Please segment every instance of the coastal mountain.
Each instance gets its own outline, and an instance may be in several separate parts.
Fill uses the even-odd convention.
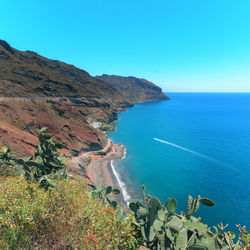
[[[50,97],[68,97],[77,98],[81,97],[102,98],[106,98],[110,102],[115,101],[117,104],[126,100],[114,89],[112,85],[91,76],[85,71],[68,64],[55,60],[51,60],[41,56],[35,52],[27,51],[22,52],[12,48],[9,44],[2,40],[0,40],[0,61],[1,59],[0,76],[1,83],[0,90],[1,96],[12,97],[25,97],[29,96]]]
[[[169,99],[162,91],[162,89],[151,82],[141,78],[132,77],[132,76],[127,77],[112,75],[111,75],[104,74],[100,76],[96,76],[97,78],[109,83],[120,93],[128,100],[134,103],[140,102],[153,101],[165,100],[169,100]]]
[[[116,86],[113,81],[99,77],[93,77],[83,70],[79,69],[74,66],[56,60],[52,60],[41,56],[35,52],[27,51],[20,51],[13,48],[5,41],[0,40],[0,146],[4,145],[11,148],[14,152],[22,156],[30,155],[35,149],[35,147],[38,143],[37,139],[38,129],[42,127],[47,127],[49,132],[55,135],[55,139],[60,141],[65,145],[65,154],[76,156],[82,152],[93,150],[99,150],[105,147],[107,143],[107,137],[103,132],[93,126],[94,122],[99,122],[105,124],[110,123],[117,119],[117,113],[136,102],[156,100],[165,100],[168,98],[162,93],[160,88],[144,80],[135,78],[130,78],[134,81],[124,81],[121,88]],[[122,84],[118,80],[117,85]],[[131,92],[134,84],[134,92]],[[129,91],[125,91],[126,87]]]

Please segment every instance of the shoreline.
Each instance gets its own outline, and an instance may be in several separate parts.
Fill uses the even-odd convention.
[[[105,186],[103,187],[111,186],[121,191],[119,195],[110,194],[110,198],[117,201],[119,203],[124,205],[128,208],[128,200],[131,198],[128,193],[126,187],[125,183],[121,182],[120,176],[115,167],[114,162],[126,158],[126,151],[125,147],[121,144],[113,144],[110,138],[108,138],[106,146],[102,150],[85,152],[76,157],[74,157],[68,162],[71,167],[71,172],[77,175],[83,175],[88,181],[88,185],[101,186]]]
[[[114,195],[110,194],[111,198],[126,206],[128,206],[128,200],[130,197],[127,192],[125,184],[121,181],[119,174],[116,170],[114,165],[114,161],[121,160],[125,155],[125,150],[122,144],[112,144],[112,148],[110,153],[100,159],[92,161],[87,167],[87,172],[89,172],[92,176],[94,185],[100,185],[105,187],[109,186],[113,186],[111,187],[121,190],[120,195]]]

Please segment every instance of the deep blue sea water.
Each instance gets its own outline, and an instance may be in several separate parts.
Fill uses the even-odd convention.
[[[145,183],[148,193],[158,197],[164,202],[169,196],[177,199],[179,211],[185,211],[188,193],[194,196],[200,195],[215,200],[215,206],[211,208],[202,205],[196,215],[201,217],[203,222],[211,225],[215,225],[221,222],[230,224],[230,229],[237,229],[233,226],[239,223],[250,228],[250,94],[174,93],[168,93],[172,101],[154,102],[137,104],[126,112],[119,114],[119,120],[116,125],[116,132],[109,133],[109,137],[116,143],[121,143],[126,147],[127,153],[126,158],[115,163],[115,168],[119,174],[121,179],[126,185],[128,193],[134,198],[141,198],[141,185]],[[163,141],[153,140],[158,139]]]

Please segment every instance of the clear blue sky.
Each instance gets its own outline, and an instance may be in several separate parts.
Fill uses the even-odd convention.
[[[92,75],[106,74],[131,75],[148,79],[159,85],[166,91],[231,91],[250,92],[250,0],[66,0],[1,0],[0,29],[0,38],[5,40],[18,50],[33,50],[47,57],[67,62],[88,71]]]

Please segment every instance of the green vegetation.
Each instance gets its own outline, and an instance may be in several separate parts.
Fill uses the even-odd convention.
[[[130,203],[130,208],[134,213],[136,220],[136,224],[141,233],[147,247],[151,249],[205,249],[209,250],[224,249],[243,249],[243,247],[250,243],[249,241],[242,239],[250,236],[247,231],[239,226],[240,233],[241,232],[239,241],[234,245],[233,239],[235,238],[235,234],[231,232],[225,232],[225,227],[222,225],[218,225],[222,232],[220,234],[215,226],[216,234],[213,234],[208,226],[200,222],[200,220],[192,216],[198,210],[200,203],[207,206],[213,206],[214,202],[207,198],[196,197],[195,199],[190,196],[188,198],[187,213],[176,214],[177,205],[177,201],[172,198],[167,200],[163,206],[159,200],[160,199],[145,195],[145,188],[143,185],[143,204],[139,201]]]
[[[103,131],[114,131],[114,125],[112,124],[105,124],[103,125],[102,125],[100,129]]]
[[[132,219],[124,219],[124,217],[129,218],[121,206],[116,210],[112,207],[117,207],[117,203],[108,198],[109,193],[118,194],[120,191],[111,187],[104,189],[97,188],[93,190],[92,196],[83,180],[74,180],[66,177],[66,166],[63,162],[67,159],[56,150],[62,148],[61,144],[53,140],[50,134],[46,133],[46,127],[40,130],[39,139],[40,143],[35,154],[31,157],[20,159],[13,155],[9,149],[3,148],[0,154],[0,169],[1,173],[0,190],[0,249],[23,249],[40,248],[44,249],[53,248],[100,249],[135,249],[139,247],[137,234],[132,223]],[[22,176],[15,176],[19,173],[15,169],[23,170]]]
[[[106,187],[107,188],[96,186],[91,192],[91,197],[95,199],[95,198],[99,198],[99,199],[103,204],[107,203],[112,207],[115,209],[117,208],[117,202],[115,200],[113,201],[112,202],[108,196],[108,195],[112,193],[115,194],[120,194],[120,190],[116,189],[114,189],[110,186]]]
[[[21,174],[22,173],[22,169],[20,168],[21,167],[16,165],[16,156],[12,154],[10,149],[9,149],[4,146],[2,146],[0,150],[0,176],[17,176]]]
[[[59,178],[67,178],[66,171],[66,165],[62,162],[66,161],[65,155],[62,155],[56,150],[64,148],[62,144],[53,140],[51,134],[46,133],[47,128],[42,128],[40,131],[39,138],[40,144],[37,148],[36,153],[32,157],[24,159],[20,159],[16,160],[16,164],[22,166],[27,181],[39,182],[41,186],[47,189],[51,186],[52,188],[54,185],[52,179],[56,177]]]
[[[117,195],[120,191],[111,187],[96,187],[90,191],[86,184],[80,179],[75,180],[66,175],[66,157],[57,152],[63,145],[53,140],[50,134],[46,133],[46,127],[40,130],[39,139],[40,143],[35,154],[31,157],[19,159],[6,148],[2,148],[0,154],[0,249],[46,249],[50,248],[91,249],[138,249],[141,244],[151,249],[195,249],[218,250],[243,249],[248,250],[250,245],[250,236],[245,227],[238,226],[239,236],[237,241],[235,233],[225,231],[227,226],[219,225],[214,228],[214,234],[206,224],[200,223],[200,219],[193,216],[198,210],[200,203],[207,206],[213,206],[214,202],[207,198],[189,196],[186,213],[177,214],[177,201],[172,198],[167,200],[163,206],[158,199],[145,194],[145,189],[143,185],[143,202],[138,201],[130,203],[131,212],[125,211],[124,207],[111,200],[110,196]]]
[[[0,185],[0,249],[35,249],[33,248],[49,249],[53,248],[60,249],[68,248],[72,249],[136,249],[138,245],[134,228],[130,221],[126,222],[116,220],[117,213],[112,207],[104,205],[96,199],[91,198],[86,186],[82,180],[65,179],[60,181],[56,180],[56,186],[47,190],[40,188],[38,183],[28,183],[24,178],[10,177],[8,178],[1,178]]]
[[[3,147],[0,154],[0,174],[5,175],[17,175],[22,167],[26,180],[30,182],[39,182],[40,186],[48,189],[51,185],[53,188],[54,184],[51,178],[66,178],[66,165],[62,162],[66,161],[65,155],[62,155],[56,150],[64,148],[62,144],[53,140],[51,134],[46,133],[47,128],[42,128],[40,131],[39,138],[40,144],[37,148],[37,150],[33,156],[25,158],[19,159],[11,153],[10,149]]]

